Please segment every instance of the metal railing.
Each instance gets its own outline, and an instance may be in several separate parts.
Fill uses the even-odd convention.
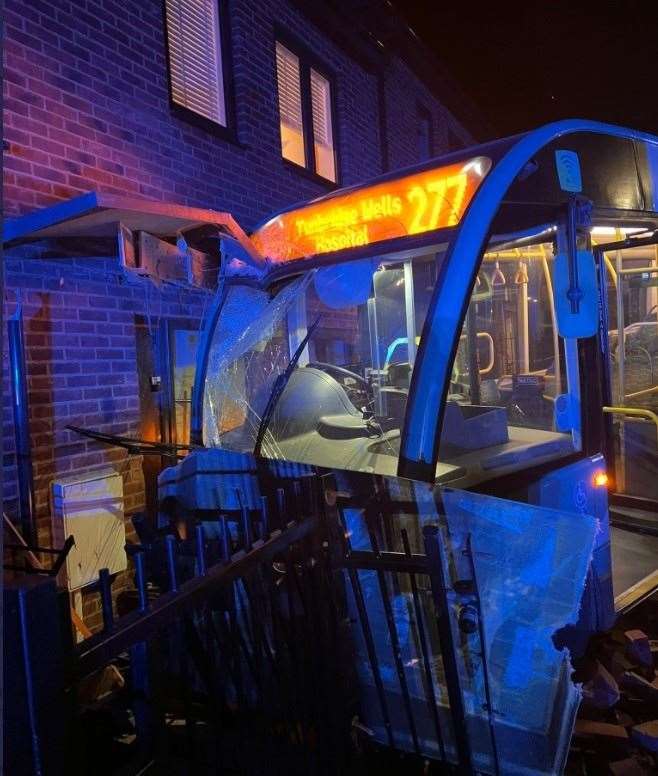
[[[103,630],[75,646],[58,645],[52,629],[31,641],[47,641],[66,654],[67,672],[52,677],[72,704],[57,710],[76,745],[64,747],[64,772],[73,776],[95,773],[125,774],[173,772],[251,774],[335,774],[343,771],[351,741],[350,723],[357,710],[357,699],[344,646],[345,615],[341,608],[342,574],[331,566],[317,477],[308,480],[306,488],[292,482],[262,501],[262,509],[222,515],[207,523],[198,523],[186,541],[167,531],[148,537],[148,541],[128,547],[134,564],[135,590],[113,602],[110,574],[101,572],[98,584],[102,602]],[[51,710],[41,709],[37,659],[32,652],[22,661],[20,649],[15,654],[18,668],[31,678],[31,697],[39,728],[31,740],[26,727],[24,749],[31,749],[32,774],[48,773]],[[107,666],[118,667],[125,681],[106,694],[98,693]],[[117,617],[114,610],[127,608],[126,596],[133,609]],[[30,626],[39,629],[35,616]]]
[[[492,705],[487,686],[479,715],[466,711],[459,640],[461,626],[481,629],[476,578],[453,578],[453,561],[440,527],[434,523],[413,529],[401,519],[401,511],[418,513],[416,504],[393,504],[374,479],[367,478],[368,493],[337,494],[331,477],[315,475],[301,480],[269,479],[274,490],[260,499],[260,509],[240,509],[191,526],[186,540],[171,531],[138,530],[141,544],[129,546],[134,568],[134,589],[114,604],[109,573],[101,573],[98,585],[102,604],[103,631],[68,649],[67,670],[62,692],[72,702],[59,719],[76,743],[65,750],[65,772],[71,776],[173,772],[200,774],[327,774],[371,772],[372,756],[383,749],[397,750],[403,772],[410,757],[420,773],[427,758],[457,765],[460,773],[499,773]],[[38,734],[28,740],[35,774],[47,773],[49,715],[37,715]],[[345,512],[362,507],[366,516],[366,545],[355,546]],[[98,691],[108,666],[123,678],[105,694]],[[41,709],[39,679],[32,681],[34,708]],[[458,609],[465,621],[457,626],[453,615]]]

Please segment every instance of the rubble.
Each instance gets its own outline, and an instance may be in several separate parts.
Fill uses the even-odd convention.
[[[658,660],[658,640],[649,640],[650,648],[652,654],[652,658],[655,664]]]
[[[616,762],[610,763],[609,768],[613,776],[646,776],[650,773],[642,763],[635,758],[631,757]]]
[[[631,730],[632,739],[645,749],[658,754],[658,720],[652,720],[635,726]]]
[[[616,723],[624,727],[631,727],[634,723],[634,719],[630,714],[623,710],[618,708],[613,711]]]
[[[634,667],[634,663],[621,652],[614,652],[610,658],[608,664],[610,672],[618,682],[624,674],[631,671]]]
[[[575,728],[569,767],[565,772],[571,776],[609,774],[613,776],[649,776],[658,772],[658,595],[623,617],[611,631],[593,636],[584,655],[574,660],[574,681],[582,683],[582,702]]]
[[[655,707],[658,706],[658,687],[655,682],[650,682],[634,671],[628,671],[623,674],[620,683],[621,687],[632,695],[645,701]]]
[[[583,685],[582,691],[583,695],[583,702],[587,703],[595,708],[606,709],[615,705],[620,700],[620,695],[619,688],[615,679],[609,671],[603,666],[601,662],[597,661],[593,677]]]
[[[653,658],[648,637],[644,632],[638,629],[632,629],[624,632],[626,652],[628,659],[647,668],[653,669]]]
[[[622,726],[615,724],[591,720],[579,719],[576,723],[574,733],[577,737],[594,737],[606,740],[613,743],[620,743],[628,740],[629,736],[627,730]]]

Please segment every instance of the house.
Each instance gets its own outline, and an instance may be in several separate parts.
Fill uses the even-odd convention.
[[[388,1],[216,0],[61,0],[6,0],[4,7],[4,217],[11,218],[93,191],[230,212],[246,232],[281,208],[472,143],[479,129],[476,111]],[[157,464],[84,438],[65,428],[70,424],[110,433],[160,439],[165,415],[178,442],[184,439],[196,334],[212,293],[201,285],[128,281],[118,258],[98,254],[90,243],[87,253],[64,256],[47,243],[5,251],[5,316],[11,316],[20,304],[24,319],[30,422],[39,544],[51,546],[51,487],[58,478],[110,464],[122,473],[125,514],[134,514],[152,500]],[[4,415],[4,495],[7,512],[16,514],[17,488],[10,392],[6,384]],[[98,597],[85,596],[84,617],[92,627],[100,623]],[[171,368],[174,385],[167,398],[156,390],[164,370]]]

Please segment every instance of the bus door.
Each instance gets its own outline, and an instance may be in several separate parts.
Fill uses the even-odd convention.
[[[655,481],[658,468],[658,242],[655,237],[631,237],[616,229],[617,241],[599,245],[596,252],[602,285],[603,326],[608,330],[608,398],[603,410],[608,420],[609,443],[606,455],[611,480],[610,509],[612,560],[616,611],[621,612],[635,605],[652,593],[658,585],[658,486]]]
[[[658,486],[655,481],[658,468],[658,243],[653,236],[650,240],[629,238],[600,248],[600,258],[605,264],[609,351],[610,404],[604,411],[610,416],[614,443],[608,455],[614,482],[617,504],[628,509],[639,509],[653,514],[658,528]]]

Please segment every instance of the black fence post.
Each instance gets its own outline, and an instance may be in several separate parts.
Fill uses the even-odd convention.
[[[438,632],[453,726],[460,774],[475,774],[468,732],[468,723],[462,695],[457,654],[458,646],[454,640],[449,608],[446,594],[450,587],[445,571],[441,533],[438,525],[425,525],[423,529],[423,537],[428,563],[428,571],[437,618]]]
[[[105,632],[111,631],[114,621],[111,590],[112,582],[109,569],[103,568],[99,570],[99,579],[98,579],[101,601],[103,624],[103,628]]]

